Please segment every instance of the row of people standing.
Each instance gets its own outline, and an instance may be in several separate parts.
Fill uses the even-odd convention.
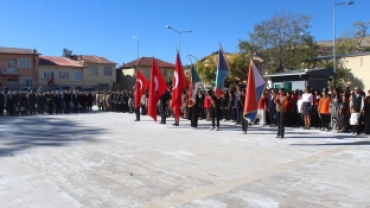
[[[96,93],[96,103],[99,110],[104,111],[118,112],[125,113],[127,112],[132,113],[134,112],[134,99],[133,95],[132,90],[107,90],[103,91],[100,91]]]
[[[0,109],[2,116],[5,108],[7,114],[12,115],[25,115],[46,114],[54,114],[86,112],[91,112],[93,104],[94,99],[94,95],[89,92],[87,93],[75,91],[64,91],[63,93],[56,91],[40,92],[36,93],[32,90],[28,93],[20,93],[17,91],[12,92],[11,90],[3,91],[1,89],[0,96]]]

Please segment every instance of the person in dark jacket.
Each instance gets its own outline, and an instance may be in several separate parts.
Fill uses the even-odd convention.
[[[89,92],[87,96],[87,109],[90,113],[92,111],[93,97],[93,96],[89,90]]]
[[[35,110],[37,98],[35,92],[34,94],[33,90],[31,90],[29,95],[28,102],[29,100],[29,105],[30,115],[34,115],[35,114]]]
[[[9,90],[6,95],[6,109],[9,115],[14,115],[14,104],[12,92]]]
[[[85,93],[81,92],[80,92],[78,97],[78,101],[81,107],[80,112],[84,113],[86,109],[86,99],[87,101]]]
[[[190,111],[189,116],[191,120],[191,127],[196,128],[198,125],[198,111],[199,113],[198,108],[198,103],[200,102],[200,98],[197,94],[195,98],[195,103],[193,103],[190,107]]]
[[[210,97],[211,105],[211,112],[212,126],[210,129],[210,130],[214,130],[218,131],[220,126],[219,125],[220,120],[221,116],[221,107],[220,109],[221,104],[221,100],[219,99],[217,99],[217,97],[213,91],[211,90],[208,91],[208,96]]]
[[[37,101],[38,113],[42,115],[43,114],[45,113],[45,109],[46,99],[45,94],[43,91],[42,93],[38,93],[37,97]]]
[[[63,96],[64,109],[64,113],[70,113],[71,109],[71,105],[72,97],[69,91],[64,91]]]
[[[128,99],[129,99],[127,90],[124,90],[122,94],[122,110],[120,110],[124,113],[128,112]]]
[[[79,101],[79,97],[78,92],[74,90],[72,96],[73,109],[73,113],[78,113],[79,111],[78,105]]]
[[[5,95],[2,89],[0,91],[0,116],[3,116],[5,104]]]
[[[19,114],[20,110],[19,112],[19,93],[17,90],[16,92],[12,94],[12,97],[14,109],[14,114],[17,114],[15,115]]]
[[[23,93],[22,92],[19,96],[19,114],[22,115],[26,116],[27,112],[26,108],[27,106],[27,98],[25,94]]]
[[[364,112],[365,128],[365,134],[370,134],[370,90],[366,93],[368,93],[366,99],[365,97]]]
[[[161,120],[160,124],[166,124],[166,114],[168,102],[171,98],[170,92],[170,88],[168,86],[168,88],[164,94],[160,97],[160,106],[159,111],[160,109]]]

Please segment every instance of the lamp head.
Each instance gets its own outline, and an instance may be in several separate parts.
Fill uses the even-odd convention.
[[[166,25],[167,30],[168,29],[172,29],[170,25]]]
[[[348,1],[344,4],[347,5],[353,5],[354,3],[354,1]]]

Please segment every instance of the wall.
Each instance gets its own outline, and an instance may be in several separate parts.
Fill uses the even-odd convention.
[[[48,80],[44,78],[44,72],[47,71],[53,71],[54,74],[55,86],[69,86],[72,88],[81,87],[85,87],[83,83],[83,68],[75,67],[70,67],[52,66],[48,66],[40,65],[39,68],[39,74],[38,78],[39,80],[39,84],[44,87],[48,85]],[[59,74],[60,70],[61,71],[69,72],[69,79],[60,79]],[[74,73],[75,72],[77,71],[81,72],[81,80],[76,80],[76,76],[75,78]]]
[[[14,68],[15,70],[19,70],[20,74],[21,75],[4,75],[0,73],[0,81],[2,85],[2,87],[4,87],[10,79],[14,80],[16,85],[14,88],[19,89],[27,86],[22,86],[22,79],[25,78],[32,78],[33,86],[31,87],[37,87],[38,85],[38,58],[39,60],[38,54],[31,54],[27,55],[17,54],[5,54],[1,53],[0,56],[0,70],[7,70],[7,59],[16,59]],[[18,59],[23,59],[21,58],[30,59],[31,61],[31,67],[29,68],[19,68],[18,63]]]
[[[84,63],[83,76],[83,85],[89,87],[96,87],[100,84],[108,84],[110,89],[113,87],[113,83],[116,82],[116,68],[115,64],[102,64],[88,63]],[[98,69],[98,74],[96,75],[90,75],[90,66],[96,66]],[[108,76],[104,75],[104,68],[109,66],[112,70],[112,75]]]
[[[340,61],[342,62],[344,67],[352,70],[350,71],[354,77],[354,79],[356,79],[364,85],[364,87],[365,91],[370,90],[370,55],[364,56],[349,57],[341,58]],[[356,83],[354,83],[354,85],[359,85]],[[354,86],[353,86],[351,87],[356,87]]]

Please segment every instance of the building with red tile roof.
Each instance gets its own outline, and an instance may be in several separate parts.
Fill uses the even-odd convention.
[[[149,80],[152,67],[152,63],[153,57],[143,57],[136,59],[120,66],[117,70],[117,82],[120,86],[120,88],[130,88],[134,87],[137,70],[139,67],[141,71],[145,76],[148,80]],[[155,61],[160,69],[160,70],[166,81],[171,81],[173,77],[175,65],[172,63],[167,62],[159,59],[158,58],[154,58]]]
[[[11,90],[20,89],[26,87],[37,87],[38,83],[38,65],[39,53],[34,49],[11,48],[5,47],[0,47],[0,88],[5,87]]]

